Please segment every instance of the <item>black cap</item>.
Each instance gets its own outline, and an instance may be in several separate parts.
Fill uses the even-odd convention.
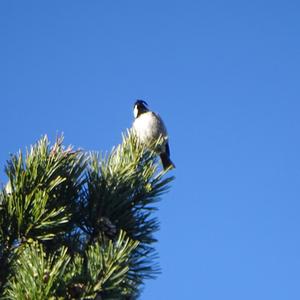
[[[148,106],[147,102],[143,100],[139,99],[138,98],[134,104],[134,106],[138,105],[143,106]]]

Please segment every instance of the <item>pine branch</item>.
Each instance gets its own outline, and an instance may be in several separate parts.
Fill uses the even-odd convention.
[[[62,145],[62,138],[58,139],[51,149],[46,136],[35,145],[31,147],[24,158],[21,152],[11,157],[6,166],[6,173],[9,179],[6,189],[1,192],[0,197],[0,242],[2,239],[0,250],[0,264],[6,267],[0,269],[0,289],[5,282],[10,269],[10,264],[17,248],[28,241],[35,240],[43,241],[44,245],[53,251],[58,247],[56,240],[63,237],[73,226],[71,219],[76,206],[76,202],[82,188],[84,182],[82,176],[83,171],[85,167],[85,161],[82,153],[73,151],[71,148],[64,149]]]
[[[131,284],[127,279],[127,275],[130,265],[130,258],[134,249],[138,246],[138,242],[130,240],[122,230],[114,242],[110,240],[105,243],[96,242],[88,247],[86,251],[81,255],[79,254],[75,256],[69,265],[66,271],[63,282],[65,283],[64,289],[61,291],[61,295],[66,295],[67,299],[75,298],[86,299],[94,299],[98,294],[103,299],[108,299],[114,295],[118,299],[122,299],[122,296],[130,295],[134,292],[136,292],[136,287]]]
[[[156,208],[155,204],[168,189],[173,177],[165,177],[166,171],[160,171],[156,153],[139,144],[133,135],[123,136],[123,142],[108,155],[91,154],[86,155],[69,147],[64,149],[61,137],[51,148],[46,136],[29,149],[25,157],[20,153],[11,157],[7,164],[6,171],[9,180],[6,188],[0,191],[0,266],[0,295],[3,295],[3,286],[9,299],[88,299],[115,300],[136,299],[145,279],[152,278],[157,274],[156,253],[153,244],[156,240],[153,233],[159,229],[158,220],[152,215]],[[162,140],[158,140],[149,149],[159,149]],[[26,274],[26,268],[31,271]]]
[[[37,299],[41,300],[52,299],[57,299],[56,295],[59,284],[70,258],[66,253],[67,252],[66,248],[62,248],[56,255],[47,255],[42,245],[35,242],[24,245],[17,260],[15,260],[14,265],[15,274],[9,281],[7,285],[4,298],[13,300],[26,299]]]
[[[16,234],[15,238],[22,239],[26,239],[30,238],[42,240],[52,239],[59,231],[63,231],[67,226],[76,203],[77,198],[82,186],[83,182],[82,174],[85,166],[84,158],[82,153],[73,151],[71,148],[64,149],[62,145],[62,138],[58,139],[52,148],[49,147],[49,143],[46,136],[29,149],[24,160],[21,152],[17,155],[13,155],[6,168],[6,172],[9,179],[9,184],[11,192],[5,194],[2,205],[7,207],[7,211],[15,227]]]
[[[155,263],[156,252],[152,245],[156,240],[152,234],[159,229],[158,220],[151,214],[156,210],[155,203],[160,200],[160,196],[168,190],[168,185],[173,179],[173,177],[163,178],[165,171],[158,172],[157,156],[155,152],[146,150],[144,146],[139,144],[134,136],[129,134],[123,137],[123,143],[115,149],[106,158],[96,154],[92,154],[90,160],[87,177],[87,187],[85,202],[81,205],[86,213],[86,217],[81,227],[90,237],[91,241],[103,238],[103,233],[106,238],[113,239],[113,233],[121,229],[125,231],[132,239],[140,242],[131,259],[131,265],[128,277],[136,285],[142,284],[144,279],[154,277],[158,270],[157,266]],[[108,223],[107,230],[103,230],[103,219]],[[151,148],[155,149],[163,141],[160,140]]]

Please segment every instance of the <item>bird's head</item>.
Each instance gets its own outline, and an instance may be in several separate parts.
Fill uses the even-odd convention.
[[[142,100],[137,100],[134,104],[134,117],[136,118],[140,115],[148,111],[149,111],[147,102],[146,102]]]

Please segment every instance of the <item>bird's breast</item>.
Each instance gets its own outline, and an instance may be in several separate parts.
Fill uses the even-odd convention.
[[[141,115],[137,118],[135,120],[133,124],[133,128],[136,133],[136,134],[141,141],[146,142],[150,142],[155,139],[156,139],[161,135],[165,137],[167,137],[167,132],[165,127],[160,117],[151,112],[148,112]]]

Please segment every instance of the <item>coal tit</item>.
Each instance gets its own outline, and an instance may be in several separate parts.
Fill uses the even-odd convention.
[[[137,100],[134,104],[134,120],[132,128],[138,139],[142,143],[148,145],[156,141],[159,137],[163,137],[163,143],[159,149],[159,153],[164,170],[171,168],[175,168],[175,166],[170,159],[170,152],[168,140],[168,136],[166,128],[160,116],[157,114],[149,110],[148,105],[145,101],[141,100]]]

